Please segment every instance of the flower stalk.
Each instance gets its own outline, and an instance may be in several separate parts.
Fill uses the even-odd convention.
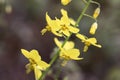
[[[77,26],[80,22],[85,13],[89,6],[92,0],[88,0],[88,2],[87,2],[85,7],[80,15],[77,20],[76,25],[75,23],[74,27],[78,27]],[[60,49],[59,49],[55,55],[53,57],[49,64],[52,65],[57,59],[59,57]],[[39,80],[43,80],[43,79],[47,73],[50,69],[51,66],[47,68],[43,73],[39,79]],[[71,35],[66,37],[64,42],[63,42],[61,47],[63,47],[69,39],[71,37],[72,33],[69,34]]]

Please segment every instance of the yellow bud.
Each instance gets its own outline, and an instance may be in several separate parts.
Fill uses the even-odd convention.
[[[94,22],[91,26],[89,33],[93,35],[94,35],[96,31],[98,26],[97,22]]]
[[[88,48],[88,46],[84,46],[83,52],[87,52]]]
[[[95,17],[95,19],[99,16],[100,12],[100,8],[99,7],[95,9],[93,16],[94,19]]]
[[[42,35],[43,35],[48,31],[46,28],[44,29],[41,30]]]
[[[61,0],[61,3],[64,5],[66,5],[72,1],[70,0]]]

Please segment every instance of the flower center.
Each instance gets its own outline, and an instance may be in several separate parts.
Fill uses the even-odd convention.
[[[29,58],[30,63],[32,64],[36,64],[35,60],[34,60],[31,58]]]
[[[64,25],[62,25],[62,30],[67,30],[68,28]]]
[[[71,58],[70,57],[66,55],[62,55],[62,57],[66,60],[70,60]]]

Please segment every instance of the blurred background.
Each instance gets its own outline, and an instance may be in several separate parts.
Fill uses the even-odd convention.
[[[82,0],[73,0],[70,4],[66,6],[62,6],[60,2],[60,0],[0,0],[0,80],[34,80],[34,74],[32,73],[31,72],[28,76],[25,72],[25,66],[28,62],[28,60],[21,54],[20,49],[23,48],[29,50],[33,49],[37,49],[42,57],[42,59],[49,63],[50,59],[50,56],[53,51],[53,49],[55,45],[53,41],[54,35],[48,32],[43,36],[42,36],[40,32],[46,25],[45,14],[47,11],[49,15],[53,18],[56,16],[60,18],[61,16],[60,9],[63,8],[67,10],[68,12],[69,17],[72,17],[76,21],[78,17],[82,10],[85,6]],[[62,70],[61,77],[62,77],[66,80],[116,80],[120,80],[120,17],[120,0],[94,0],[101,4],[101,11],[100,15],[97,20],[98,20],[98,29],[95,35],[98,41],[98,43],[102,45],[102,48],[97,48],[93,46],[89,47],[89,49],[87,53],[82,53],[83,45],[78,38],[77,40],[76,37],[72,36],[71,39],[77,43],[75,47],[80,48],[81,52],[81,57],[85,57],[82,61],[72,62],[67,64]],[[92,37],[89,33],[90,25],[95,21],[90,18],[87,17],[83,17],[82,20],[79,25],[81,32],[82,33],[90,37]],[[94,10],[97,6],[98,5],[93,4],[92,3],[86,13],[92,15]],[[49,75],[46,79],[47,80],[54,80],[52,76],[54,75],[54,71],[53,74]],[[59,80],[64,80],[60,78]],[[57,68],[54,70],[57,70],[58,66]]]

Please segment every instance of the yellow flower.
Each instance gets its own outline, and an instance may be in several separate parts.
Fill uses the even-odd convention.
[[[61,3],[64,5],[66,5],[72,1],[70,0],[61,0]]]
[[[96,8],[93,14],[93,18],[95,18],[95,19],[99,16],[100,12],[100,8],[98,8],[100,7]]]
[[[60,49],[61,51],[60,50],[60,55],[59,55],[61,59],[68,60],[66,61],[71,60],[80,60],[84,58],[79,58],[80,54],[80,53],[79,49],[75,49],[74,46],[74,42],[70,41],[67,41],[65,45],[64,46],[63,48],[62,46],[62,42],[61,42],[56,38],[54,38],[54,40],[56,44]]]
[[[96,31],[98,26],[97,22],[94,22],[91,26],[89,33],[93,35],[94,35]]]
[[[101,48],[102,46],[98,44],[96,44],[97,42],[96,38],[88,38],[85,36],[81,34],[76,34],[77,37],[82,40],[83,43],[84,41],[85,47],[84,45],[84,50],[82,51],[86,52],[87,51],[89,46],[92,45],[96,46],[97,47]]]
[[[30,73],[33,69],[35,74],[35,79],[37,80],[41,77],[42,73],[41,70],[44,70],[50,66],[50,65],[45,62],[41,60],[41,56],[39,55],[38,51],[33,49],[33,50],[30,51],[30,52],[24,49],[21,49],[22,54],[28,59],[30,63],[29,62],[26,66],[27,70],[25,71],[28,73]]]
[[[61,9],[62,16],[61,19],[58,19],[56,16],[55,20],[52,20],[46,12],[46,18],[47,24],[46,28],[41,31],[42,35],[43,34],[47,31],[50,31],[57,36],[61,36],[60,37],[65,35],[66,36],[70,36],[71,33],[78,33],[79,31],[79,29],[75,27],[74,28],[75,23],[76,22],[72,19],[68,17],[67,13],[68,12],[63,9]]]
[[[41,33],[42,33],[43,36],[46,32],[46,31],[50,31],[54,34],[58,36],[63,36],[60,34],[56,32],[59,31],[61,27],[58,22],[58,20],[52,20],[49,16],[47,12],[46,14],[46,18],[47,24],[46,28],[42,29]]]
[[[73,19],[69,18],[66,10],[62,9],[61,10],[62,16],[60,20],[57,19],[59,23],[60,27],[61,25],[61,30],[60,28],[59,33],[65,35],[66,36],[70,36],[70,33],[78,33],[79,31],[79,29],[75,27],[74,28],[75,22]]]

